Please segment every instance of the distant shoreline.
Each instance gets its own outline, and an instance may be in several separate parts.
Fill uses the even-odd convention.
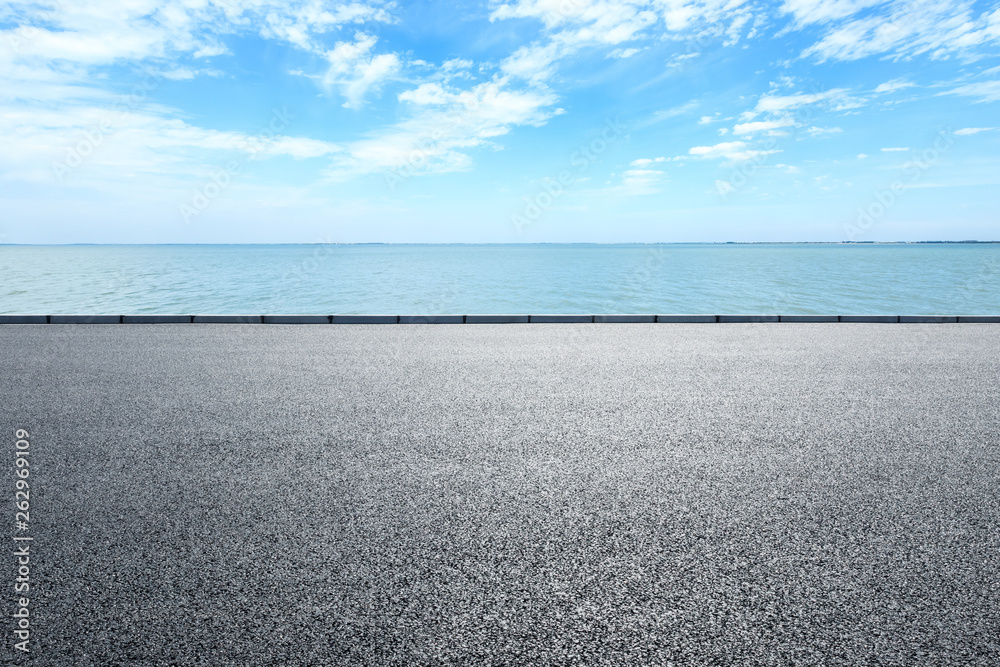
[[[607,246],[648,245],[947,245],[1000,244],[1000,240],[924,240],[922,241],[734,241],[716,242],[710,241],[606,242],[532,242],[528,243],[508,242],[321,242],[259,242],[237,243],[0,243],[0,247],[7,246],[197,246],[302,246],[323,245],[362,246],[380,245],[391,246],[495,246],[584,245]]]

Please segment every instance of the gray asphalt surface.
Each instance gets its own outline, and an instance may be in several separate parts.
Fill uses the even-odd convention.
[[[592,664],[596,665],[999,664],[1000,660],[1000,327],[993,325],[740,324],[722,325],[524,325],[294,326],[260,325],[0,326],[0,418],[12,488],[15,427],[31,432],[32,654],[19,657],[8,631],[1,654],[12,663],[62,665]],[[4,571],[13,579],[13,542],[7,541]],[[13,589],[4,582],[4,609],[14,609]]]

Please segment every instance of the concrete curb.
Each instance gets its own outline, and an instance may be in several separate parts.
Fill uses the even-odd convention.
[[[656,319],[656,315],[626,314],[606,314],[602,315],[594,315],[594,323],[655,323]]]
[[[257,315],[195,315],[193,318],[193,323],[218,324],[224,323],[239,324],[259,324],[263,322],[263,316]]]
[[[867,315],[842,315],[840,318],[840,322],[856,323],[894,323],[899,321],[899,316]]]
[[[325,315],[262,315],[262,323],[267,324],[329,324],[331,320],[331,316]]]
[[[487,314],[465,315],[440,314],[414,315],[107,315],[93,314],[47,315],[11,314],[0,316],[0,324],[187,324],[428,324],[603,323],[829,323],[1000,323],[1000,315],[980,316],[903,315],[708,315],[598,314],[594,315],[574,314]]]
[[[782,322],[814,323],[825,322],[839,322],[839,316],[833,315],[779,315],[779,321]]]
[[[479,315],[465,315],[465,322],[468,324],[494,324],[529,323],[530,319],[530,315],[506,314],[481,314]]]
[[[399,324],[460,324],[464,323],[465,315],[399,315]]]
[[[529,323],[590,323],[594,322],[594,315],[548,314],[541,315],[529,315]]]
[[[718,323],[753,323],[780,322],[779,315],[718,315]]]
[[[718,322],[718,315],[692,315],[656,315],[656,323],[714,323]]]
[[[1000,323],[1000,316],[958,316],[958,323]]]
[[[334,315],[330,317],[333,324],[395,324],[399,322],[401,316],[393,315]]]
[[[899,316],[899,323],[958,323],[958,317],[956,316]]]
[[[121,320],[123,324],[172,324],[191,323],[193,319],[193,315],[123,315]]]
[[[49,323],[54,324],[118,324],[122,322],[122,316],[118,315],[51,315],[49,318]]]

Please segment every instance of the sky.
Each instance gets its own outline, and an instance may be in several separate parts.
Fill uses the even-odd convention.
[[[511,0],[507,2],[329,2],[321,0],[55,0],[0,3],[0,243],[662,242],[1000,240],[1000,3],[953,0],[629,0]]]

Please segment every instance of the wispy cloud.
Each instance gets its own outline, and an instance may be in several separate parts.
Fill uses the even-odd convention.
[[[630,166],[635,167],[646,167],[653,164],[667,162],[671,160],[671,158],[664,157],[660,157],[652,158],[642,158],[634,160],[630,163]]]
[[[235,4],[226,0],[191,2],[184,0],[79,0],[72,2],[10,2],[5,5],[0,16],[21,21],[19,27],[0,31],[0,114],[18,126],[18,137],[0,148],[8,164],[33,164],[24,173],[42,181],[51,177],[51,170],[39,164],[45,160],[60,162],[75,146],[89,146],[87,137],[97,137],[93,153],[73,176],[76,180],[93,179],[102,173],[111,182],[129,173],[151,178],[179,176],[212,166],[213,152],[247,150],[254,137],[243,132],[200,128],[176,109],[152,103],[150,94],[166,81],[185,82],[201,77],[225,75],[219,66],[206,66],[206,59],[232,56],[224,39],[238,35],[254,35],[318,55],[328,53],[320,38],[327,33],[364,22],[392,22],[392,16],[378,3],[351,2],[334,5],[310,0],[255,0]],[[371,53],[374,41],[359,39],[350,48],[332,49],[329,62],[331,85],[339,85],[348,102],[356,104],[395,68],[396,55]],[[306,137],[273,136],[269,141],[252,149],[255,158],[283,155],[300,159],[339,153],[339,145]],[[108,90],[109,70],[114,67],[133,69],[135,86],[127,104]],[[125,105],[124,111],[108,110]]]
[[[972,135],[982,132],[997,130],[999,128],[991,127],[984,128],[980,127],[973,128],[962,128],[954,131],[954,134],[959,136]]]
[[[398,99],[412,105],[412,115],[407,119],[371,133],[369,137],[349,143],[343,156],[336,158],[334,166],[326,173],[329,178],[339,180],[361,173],[406,169],[407,174],[468,170],[472,163],[467,151],[483,146],[519,125],[540,125],[562,111],[554,106],[556,99],[553,94],[535,89],[511,89],[509,79],[499,78],[475,86],[468,90],[450,89],[436,83],[425,84],[400,94]]]
[[[838,88],[820,92],[810,93],[800,93],[788,95],[765,95],[760,98],[752,111],[743,114],[743,119],[749,119],[761,114],[790,111],[805,106],[821,102],[836,101],[842,101],[847,97],[848,89]]]
[[[984,81],[963,85],[941,94],[950,94],[976,98],[976,102],[993,102],[1000,101],[1000,80],[994,80],[990,81]]]
[[[737,135],[746,135],[769,130],[791,126],[795,121],[791,118],[786,118],[774,120],[749,122],[735,125],[732,132]]]
[[[732,142],[724,142],[709,146],[696,146],[689,149],[688,154],[694,157],[705,159],[723,159],[729,163],[736,163],[780,152],[780,150],[759,150],[751,149],[744,141],[736,141]]]
[[[494,6],[490,20],[534,19],[542,23],[544,38],[521,48],[503,63],[504,74],[540,82],[550,77],[559,61],[585,48],[605,48],[610,57],[628,57],[638,52],[638,47],[623,45],[656,38],[665,39],[696,36],[701,41],[711,38],[720,39],[727,45],[734,45],[745,35],[755,34],[752,25],[753,11],[749,3],[742,0],[634,0],[627,2],[604,0],[519,0]],[[698,54],[682,54],[681,58],[693,57]]]
[[[874,92],[878,94],[886,93],[890,93],[908,88],[915,87],[915,84],[909,81],[902,79],[895,79],[881,84],[874,89]]]
[[[819,23],[826,23],[851,16],[863,9],[881,4],[886,0],[785,0],[780,9],[783,14],[792,14],[798,27]]]
[[[309,138],[279,134],[270,128],[266,118],[257,133],[212,130],[195,126],[148,109],[112,114],[105,107],[74,107],[71,112],[28,110],[6,113],[5,120],[14,133],[0,147],[0,163],[7,167],[6,177],[39,182],[78,184],[114,183],[123,176],[140,176],[149,179],[182,180],[240,154],[245,159],[261,159],[280,156],[304,159],[326,156],[341,151],[338,145]],[[285,128],[291,120],[285,110],[276,110],[283,120],[276,128]]]
[[[227,54],[229,49],[219,43],[220,36],[254,32],[266,39],[278,40],[309,51],[320,52],[316,36],[344,26],[367,21],[391,22],[389,13],[378,5],[355,2],[327,6],[314,0],[255,0],[244,3],[234,3],[223,0],[205,0],[201,2],[136,0],[77,0],[73,2],[25,2],[16,0],[6,3],[5,12],[8,16],[34,17],[32,22],[3,32],[2,37],[14,47],[6,57],[45,63],[68,62],[88,66],[184,55],[201,58]]]
[[[322,82],[328,89],[337,88],[346,99],[345,107],[359,108],[367,92],[378,89],[384,81],[398,72],[400,68],[400,58],[394,53],[372,54],[377,41],[377,37],[357,32],[353,42],[338,42],[332,50],[324,54],[329,62],[329,68]]]
[[[655,194],[661,191],[667,179],[666,173],[661,170],[636,168],[627,170],[623,174],[621,184],[618,189],[618,193],[629,196]]]
[[[924,54],[937,60],[956,55],[972,59],[993,50],[1000,41],[1000,9],[977,13],[974,2],[945,0],[891,0],[887,2],[871,0],[787,0],[785,7],[790,7],[799,23],[821,24],[828,28],[821,40],[803,51],[801,56],[814,58],[822,62],[833,60],[855,60],[874,55],[880,55],[894,59],[904,59]],[[858,16],[860,9],[871,9]]]

